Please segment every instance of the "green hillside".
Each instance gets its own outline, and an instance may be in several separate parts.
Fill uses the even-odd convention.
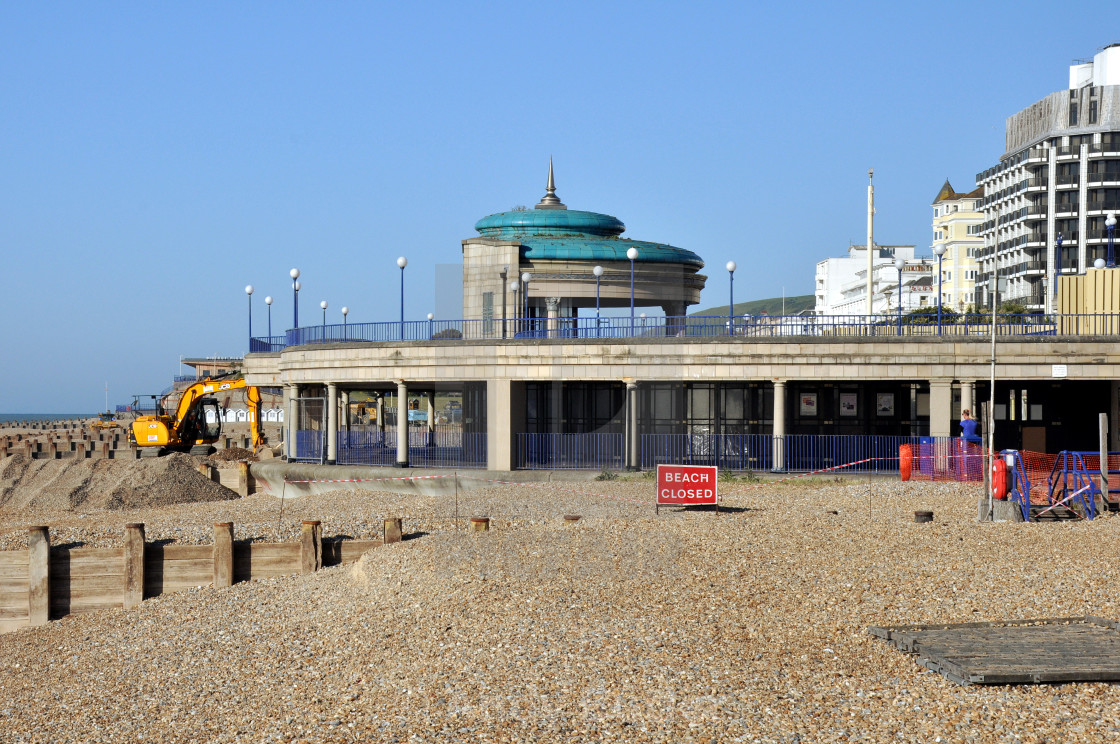
[[[783,310],[783,297],[773,298],[749,301],[735,304],[734,314],[738,316],[749,315],[757,315],[765,312],[770,315],[781,315]],[[813,308],[815,304],[815,299],[813,295],[787,296],[784,301],[785,314],[790,315]],[[726,317],[728,313],[728,305],[722,305],[689,313],[689,316],[709,316]]]

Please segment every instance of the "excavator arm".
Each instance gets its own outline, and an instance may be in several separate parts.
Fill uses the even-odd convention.
[[[211,409],[220,417],[220,411],[212,394],[245,388],[248,402],[252,443],[254,450],[266,442],[261,425],[260,408],[262,397],[257,387],[247,385],[244,378],[212,379],[208,378],[190,385],[182,393],[171,415],[160,415],[138,419],[132,428],[138,446],[167,447],[178,449],[215,441],[220,431],[220,419],[217,428],[207,432],[206,409]]]

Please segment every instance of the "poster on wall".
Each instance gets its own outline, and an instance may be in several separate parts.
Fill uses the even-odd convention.
[[[893,416],[895,412],[894,393],[876,393],[876,410],[878,416]]]
[[[840,416],[845,417],[853,417],[857,416],[858,393],[840,393]]]
[[[800,415],[805,416],[817,416],[818,393],[802,393],[800,397]]]

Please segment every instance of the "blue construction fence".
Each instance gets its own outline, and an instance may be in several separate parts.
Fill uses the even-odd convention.
[[[784,464],[779,470],[783,472],[809,472],[835,468],[840,472],[881,473],[898,473],[899,446],[910,443],[917,452],[919,448],[948,449],[954,440],[948,437],[891,436],[877,435],[786,435],[780,437],[784,451]],[[775,436],[768,434],[646,434],[639,437],[640,468],[651,471],[658,464],[695,464],[712,465],[734,471],[775,471]],[[526,433],[517,435],[519,469],[621,470],[624,463],[624,438],[622,434],[549,434]],[[918,456],[917,469],[932,467],[928,460]]]

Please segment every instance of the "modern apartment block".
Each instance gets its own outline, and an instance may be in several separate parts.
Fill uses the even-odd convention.
[[[943,307],[959,312],[963,312],[976,304],[975,284],[979,269],[978,256],[984,245],[979,231],[984,216],[979,210],[983,189],[979,188],[967,193],[956,192],[947,179],[931,206],[933,210],[932,230],[933,236],[932,249],[936,260],[939,249],[943,246],[940,289],[935,272],[933,291],[941,290]]]
[[[1107,244],[1105,222],[1108,213],[1120,210],[1120,44],[1113,44],[1099,51],[1091,61],[1082,61],[1069,67],[1069,90],[1057,91],[1010,117],[1006,122],[1005,151],[998,164],[977,175],[977,186],[983,189],[980,264],[977,287],[980,302],[988,302],[995,272],[1008,279],[1008,287],[998,300],[1021,303],[1030,311],[1054,311],[1055,272],[1084,274],[1097,258],[1105,258]]]

